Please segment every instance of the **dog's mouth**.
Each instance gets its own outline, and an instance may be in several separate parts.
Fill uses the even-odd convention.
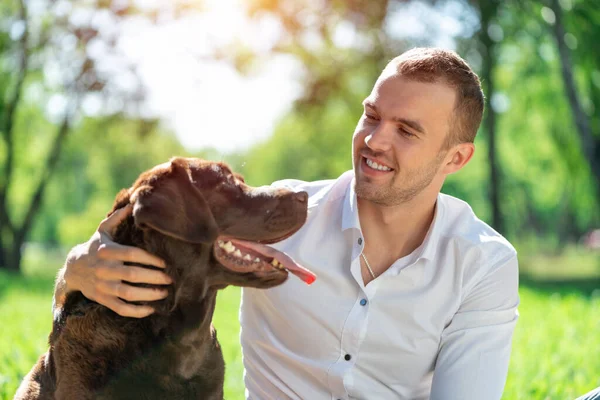
[[[244,273],[254,272],[262,274],[273,273],[285,273],[289,272],[297,276],[308,284],[312,284],[316,279],[316,275],[296,262],[288,255],[264,244],[229,238],[219,237],[213,247],[215,256],[220,263],[227,268],[235,272]]]

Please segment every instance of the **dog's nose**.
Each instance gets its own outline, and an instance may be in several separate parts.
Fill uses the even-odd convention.
[[[299,193],[295,193],[294,196],[296,200],[302,203],[306,203],[308,199],[308,195],[307,192],[297,192]]]

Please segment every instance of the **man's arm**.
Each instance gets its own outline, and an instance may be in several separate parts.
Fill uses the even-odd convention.
[[[519,302],[518,289],[518,263],[516,254],[492,268],[470,291],[463,300],[460,308],[442,334],[440,349],[436,363],[430,400],[477,400],[481,399],[492,400],[500,399],[505,385],[509,364],[512,336],[518,316],[517,307]]]

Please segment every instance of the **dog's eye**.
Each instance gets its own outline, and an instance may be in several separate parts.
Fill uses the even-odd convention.
[[[239,174],[235,173],[233,174],[235,178],[243,183],[245,183],[245,182],[244,178]]]
[[[226,180],[230,183],[234,183],[235,185],[236,181],[236,180],[234,176],[232,175],[234,174],[229,174],[226,176]]]

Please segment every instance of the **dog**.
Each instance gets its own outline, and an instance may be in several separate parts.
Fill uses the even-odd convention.
[[[215,331],[211,323],[218,291],[230,285],[260,288],[269,288],[283,283],[291,272],[310,284],[316,278],[311,272],[299,266],[290,258],[267,245],[283,240],[293,234],[304,224],[307,214],[307,193],[267,187],[251,188],[224,163],[191,158],[175,158],[141,174],[131,188],[121,190],[116,197],[111,213],[131,203],[134,211],[117,229],[114,240],[124,245],[139,247],[162,258],[167,264],[165,271],[173,280],[166,299],[151,303],[156,313],[142,319],[123,317],[77,292],[69,293],[62,308],[56,311],[49,340],[49,349],[38,361],[22,382],[15,396],[15,400],[160,399],[223,399],[224,362]]]

